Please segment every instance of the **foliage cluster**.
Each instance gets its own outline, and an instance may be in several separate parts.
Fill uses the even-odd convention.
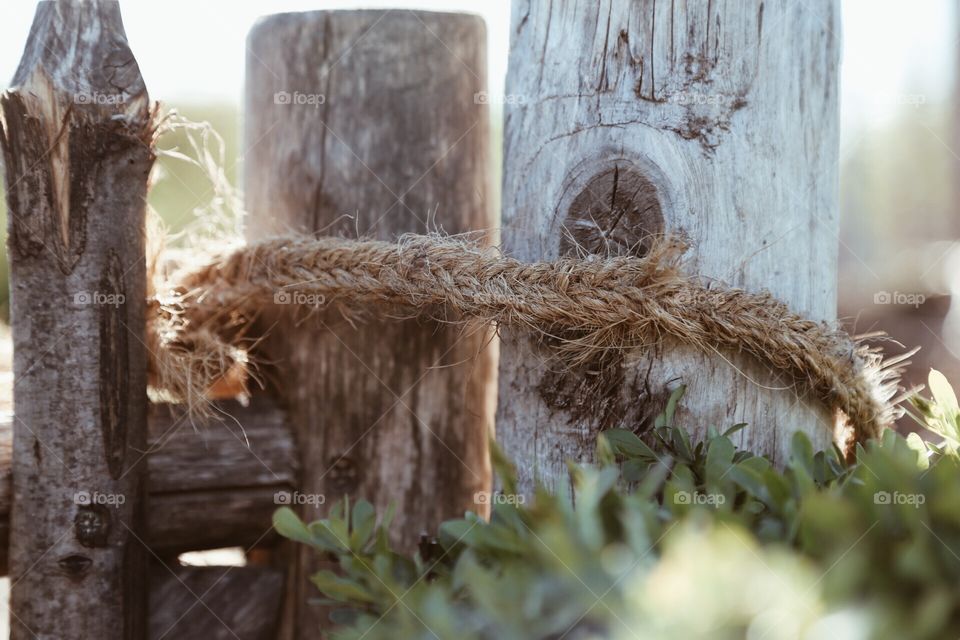
[[[956,450],[960,410],[948,384],[931,378],[934,399],[915,401],[916,417],[944,439],[928,445],[915,435],[905,438],[893,432],[857,451],[855,464],[846,464],[837,450],[814,452],[808,439],[799,432],[792,441],[792,454],[782,467],[734,446],[739,425],[696,444],[672,420],[681,389],[646,438],[625,430],[606,430],[599,439],[595,465],[570,465],[571,488],[552,493],[540,489],[530,505],[498,500],[488,521],[472,513],[441,525],[436,541],[425,542],[413,556],[395,551],[388,541],[390,514],[378,520],[369,502],[338,503],[324,519],[306,525],[288,508],[276,512],[275,527],[284,535],[314,548],[337,564],[337,571],[322,571],[312,578],[332,608],[337,638],[468,638],[472,639],[585,638],[688,638],[776,640],[819,638],[943,638],[960,636],[960,462]],[[513,469],[499,452],[494,462],[505,495],[515,492]]]

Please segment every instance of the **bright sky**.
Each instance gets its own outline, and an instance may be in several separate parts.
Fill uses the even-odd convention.
[[[128,35],[153,98],[176,103],[213,100],[239,103],[242,90],[245,35],[258,16],[268,13],[314,9],[392,7],[471,11],[482,15],[488,23],[490,91],[500,93],[506,66],[509,25],[509,0],[217,0],[120,0]],[[949,0],[842,0],[845,36],[842,84],[844,125],[849,128],[879,123],[911,101],[938,102],[949,98],[960,23]],[[36,2],[32,0],[4,0],[4,18],[0,23],[0,87],[10,80],[21,54]]]
[[[245,38],[259,16],[275,13],[324,9],[391,8],[413,8],[440,11],[465,11],[482,15],[488,24],[490,60],[489,68],[491,91],[502,84],[506,69],[510,0],[120,0],[127,35],[152,98],[174,102],[210,100],[241,102],[245,56]],[[36,4],[34,0],[3,0],[16,6],[3,8],[4,18],[0,23],[0,87],[10,82],[23,48]]]

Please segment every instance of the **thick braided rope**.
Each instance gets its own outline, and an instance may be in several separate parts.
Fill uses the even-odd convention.
[[[231,359],[224,357],[239,327],[282,292],[348,311],[363,311],[379,305],[401,305],[424,313],[525,328],[563,338],[558,348],[572,359],[587,358],[601,349],[639,349],[669,338],[711,354],[721,350],[746,352],[785,374],[828,406],[846,413],[858,441],[875,436],[898,416],[890,400],[897,388],[898,368],[881,362],[880,355],[832,325],[802,318],[768,294],[756,294],[737,289],[713,288],[678,272],[681,243],[663,240],[645,257],[564,258],[551,262],[526,263],[500,255],[497,251],[457,239],[434,236],[405,236],[398,243],[330,238],[282,237],[245,246],[180,278],[175,303],[162,306],[176,322],[166,343],[178,345],[181,353],[159,346],[160,384],[184,395],[211,383]],[[225,345],[210,345],[212,334],[224,336]],[[183,377],[190,377],[193,383],[184,388]]]

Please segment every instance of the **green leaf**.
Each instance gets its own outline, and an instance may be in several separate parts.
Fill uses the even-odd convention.
[[[677,406],[685,391],[685,386],[681,385],[671,393],[664,411],[655,418],[654,424],[654,428],[657,429],[672,427]]]
[[[356,623],[363,614],[361,610],[350,608],[341,608],[332,609],[329,615],[330,621],[337,625],[344,626]]]
[[[441,524],[439,530],[439,541],[441,545],[445,550],[449,550],[459,544],[464,544],[468,545],[475,539],[471,535],[477,524],[466,520],[450,520]]]
[[[806,434],[801,431],[796,431],[793,435],[791,445],[791,460],[795,461],[811,474],[813,473],[814,455],[812,444]]]
[[[329,520],[321,520],[310,523],[308,527],[314,545],[327,551],[338,552],[347,550],[349,541],[346,537],[340,537],[331,529]]]
[[[639,495],[648,499],[653,500],[655,496],[672,470],[673,460],[668,457],[661,457],[658,461],[650,464],[647,469],[645,475],[636,489],[635,495]]]
[[[341,520],[345,519],[348,512],[349,502],[349,497],[347,497],[343,500],[338,500],[333,503],[326,514],[329,520]]]
[[[624,481],[628,483],[635,483],[639,482],[648,474],[649,468],[657,462],[651,463],[643,460],[635,459],[631,459],[624,462],[622,466],[622,476]]]
[[[272,519],[274,529],[282,536],[295,541],[310,545],[314,544],[313,537],[307,527],[292,509],[288,507],[281,507],[275,511]]]
[[[633,432],[622,429],[608,429],[601,433],[602,437],[610,444],[616,452],[622,455],[633,458],[644,458],[652,460],[656,459],[656,453],[648,446]]]
[[[927,421],[930,429],[947,439],[955,443],[960,442],[960,427],[958,427],[958,418],[960,418],[960,410],[954,390],[943,374],[935,369],[931,369],[928,379],[928,383],[936,404],[931,408],[933,416],[937,419]]]
[[[725,437],[729,437],[742,430],[748,426],[748,422],[736,423],[721,434]]]
[[[597,441],[595,457],[597,463],[605,466],[615,464],[616,462],[616,452],[614,448],[603,432],[602,432],[597,436]]]
[[[706,480],[708,484],[712,485],[719,482],[727,473],[731,466],[736,450],[732,442],[727,437],[721,436],[711,440],[707,451],[706,464]]]
[[[665,412],[665,426],[673,426],[673,423],[677,407],[679,402],[685,393],[686,387],[685,385],[681,385],[671,393],[670,397],[668,400]]]
[[[911,432],[906,439],[907,446],[909,447],[917,453],[919,468],[925,470],[929,468],[929,461],[927,445],[917,433]]]
[[[937,404],[942,411],[955,415],[960,412],[956,395],[952,387],[945,376],[939,371],[935,369],[931,369],[928,378],[928,383],[932,394]]]
[[[322,593],[335,600],[342,602],[358,601],[367,603],[376,602],[374,596],[366,588],[354,581],[340,577],[328,570],[323,570],[311,576],[311,582],[319,588]]]
[[[351,520],[352,530],[350,536],[350,547],[354,550],[358,551],[362,549],[369,540],[374,530],[376,522],[376,517],[374,508],[367,500],[359,500],[354,506]]]
[[[692,462],[695,458],[692,452],[691,445],[688,434],[682,429],[674,427],[671,431],[672,437],[672,445],[678,457],[687,462]]]
[[[344,515],[341,517],[330,517],[323,521],[325,527],[341,546],[349,549],[349,531],[348,520],[350,511],[349,508],[349,503],[345,501],[343,504],[343,511]]]
[[[729,477],[735,482],[744,490],[766,503],[770,499],[765,480],[765,474],[770,464],[765,460],[761,458],[751,458],[734,466],[728,473]]]

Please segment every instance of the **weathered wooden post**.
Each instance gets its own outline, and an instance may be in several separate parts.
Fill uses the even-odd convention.
[[[154,156],[151,150],[153,125],[147,92],[125,37],[117,1],[101,0],[41,2],[12,89],[0,97],[8,205],[15,388],[12,520],[11,524],[12,638],[144,638],[146,618],[146,550],[140,541],[146,414],[144,327],[145,293],[144,219],[147,178]]]
[[[550,259],[563,254],[644,253],[651,233],[684,233],[692,243],[690,271],[750,290],[767,289],[801,313],[828,320],[836,317],[839,4],[836,0],[675,3],[617,0],[592,3],[569,0],[519,0],[513,4],[511,49],[506,90],[502,239],[507,253],[524,260]],[[600,428],[643,428],[662,407],[670,389],[683,382],[688,388],[678,422],[702,434],[708,426],[750,422],[742,437],[751,449],[782,457],[794,430],[806,430],[820,447],[831,443],[833,418],[806,403],[774,372],[734,352],[708,356],[669,344],[628,358],[610,357],[571,372],[545,348],[514,332],[505,332],[501,350],[497,437],[519,465],[527,491],[536,477],[550,485],[566,477],[565,460],[590,457]]]
[[[247,234],[251,239],[294,230],[307,233],[358,235],[393,241],[402,233],[441,229],[450,234],[493,227],[488,197],[489,127],[485,91],[485,31],[481,19],[466,15],[403,11],[355,11],[276,15],[257,24],[249,39],[247,68],[245,189],[250,217]],[[299,439],[303,494],[322,494],[329,503],[346,495],[365,497],[382,509],[396,502],[398,541],[410,549],[422,531],[433,531],[438,522],[474,507],[474,493],[488,488],[487,441],[492,423],[493,365],[485,334],[467,334],[443,322],[371,318],[354,328],[334,309],[315,318],[305,318],[314,301],[293,291],[277,291],[277,304],[307,305],[274,328],[263,350],[277,366],[273,376],[289,408]],[[327,619],[307,578],[317,568],[315,554],[301,547],[294,558],[286,619],[295,622],[295,638],[313,637]],[[303,517],[317,518],[322,512],[306,506]],[[404,310],[380,310],[402,318]]]

